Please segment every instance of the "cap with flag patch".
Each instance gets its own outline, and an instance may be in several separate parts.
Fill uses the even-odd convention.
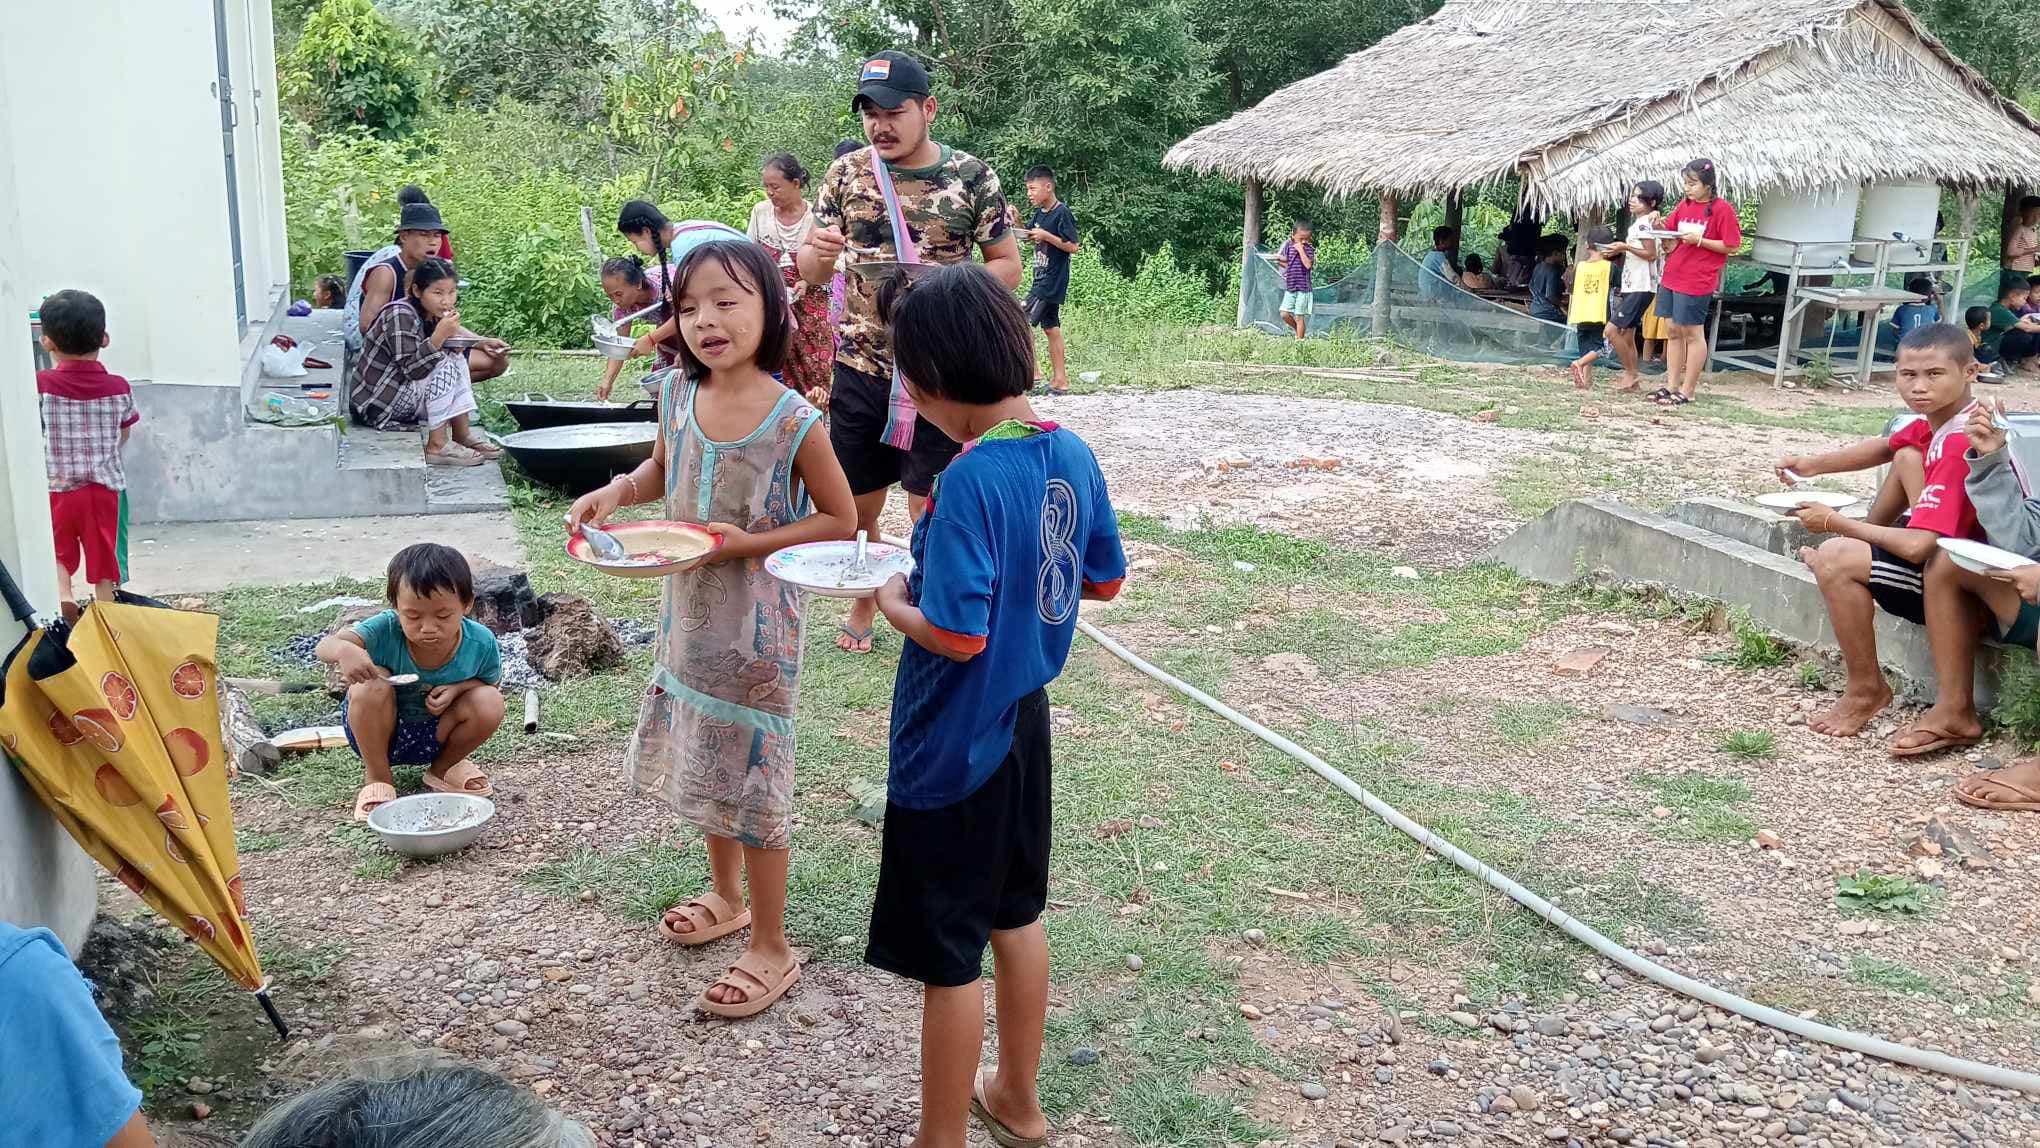
[[[911,99],[927,99],[931,93],[928,75],[920,63],[905,53],[888,51],[867,59],[862,65],[859,84],[852,108],[859,111],[866,100],[884,109],[896,109]]]

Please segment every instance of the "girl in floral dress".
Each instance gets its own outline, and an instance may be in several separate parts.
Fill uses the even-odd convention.
[[[796,709],[807,596],[765,573],[765,556],[789,545],[850,537],[856,522],[849,487],[813,404],[771,377],[789,354],[793,333],[783,280],[772,254],[725,227],[692,231],[671,280],[682,344],[678,368],[665,374],[660,401],[660,434],[651,460],[573,504],[567,529],[607,520],[619,507],[663,497],[664,518],[703,523],[722,540],[710,562],[664,580],[656,664],[626,761],[626,778],[635,791],[655,793],[706,836],[714,886],[664,915],[659,932],[674,943],[697,947],[749,926],[749,946],[697,1003],[705,1012],[730,1018],[754,1015],[776,1002],[801,975],[784,933]]]
[[[811,177],[795,157],[782,151],[765,158],[760,178],[767,197],[753,208],[746,230],[750,239],[765,246],[780,266],[798,323],[783,371],[785,383],[820,407],[826,408],[833,370],[834,342],[829,296],[818,288],[811,288],[798,274],[793,260],[815,226],[814,216],[804,194]]]

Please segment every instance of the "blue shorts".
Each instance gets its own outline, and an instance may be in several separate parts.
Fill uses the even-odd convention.
[[[1681,326],[1698,327],[1706,325],[1713,301],[1712,295],[1696,295],[1684,293],[1661,285],[1656,298],[1656,314],[1668,323]]]
[[[1280,307],[1281,313],[1304,316],[1311,316],[1314,312],[1314,294],[1310,291],[1285,291]]]
[[[388,758],[391,765],[428,766],[434,762],[442,749],[437,730],[439,719],[428,715],[422,719],[399,719],[391,735]],[[359,755],[360,748],[348,717],[349,708],[347,699],[343,696],[340,707],[341,722],[345,730],[349,747]]]

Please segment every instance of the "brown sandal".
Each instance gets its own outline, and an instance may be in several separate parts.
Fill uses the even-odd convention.
[[[448,768],[443,779],[432,774],[428,769],[423,776],[423,785],[434,792],[463,794],[480,797],[493,797],[494,792],[488,776],[469,759],[464,758]],[[481,783],[479,787],[472,785],[476,780]]]
[[[749,908],[740,910],[713,892],[707,892],[669,910],[663,914],[658,926],[660,934],[673,943],[691,947],[707,944],[748,926],[752,922]],[[683,918],[695,925],[691,930],[683,932],[673,928],[674,918]]]
[[[1900,731],[1894,738],[1894,744],[1887,747],[1889,755],[1897,759],[1928,755],[1949,749],[1966,748],[1981,743],[1983,739],[1981,735],[1972,736],[1956,734],[1950,731],[1915,725]],[[1921,744],[1909,746],[1898,746],[1895,741],[1914,734],[1929,735],[1930,740]]]
[[[2040,812],[2040,759],[2026,759],[1995,770],[1974,773],[1954,785],[1953,795],[1957,800],[1972,807],[1995,811]]]
[[[354,807],[353,820],[357,822],[366,822],[373,810],[383,804],[396,799],[397,793],[393,786],[384,782],[371,782],[364,785],[358,793]]]
[[[975,1077],[970,1111],[1000,1148],[1041,1148],[1049,1142],[1046,1136],[1029,1138],[1020,1136],[996,1118],[990,1111],[985,1092],[985,1068],[980,1065]]]
[[[801,978],[801,966],[796,958],[785,969],[775,969],[755,953],[745,952],[715,984],[737,988],[744,993],[746,999],[736,1002],[718,1002],[709,998],[706,989],[697,1001],[697,1007],[707,1013],[729,1019],[740,1019],[756,1015],[778,1001]],[[751,995],[762,990],[762,995]],[[737,979],[740,973],[745,980]]]

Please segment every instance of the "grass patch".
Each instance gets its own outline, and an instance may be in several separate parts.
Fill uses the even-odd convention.
[[[1491,715],[1491,723],[1496,735],[1504,744],[1518,748],[1539,748],[1548,747],[1564,740],[1569,727],[1585,715],[1576,708],[1564,703],[1535,702],[1531,703],[1512,702],[1495,705]]]
[[[1937,987],[1931,979],[1903,965],[1884,959],[1859,955],[1851,959],[1847,975],[1851,981],[1867,988],[1904,995],[1936,995]]]
[[[1810,660],[1800,662],[1794,669],[1794,683],[1802,688],[1810,690],[1824,689],[1827,684],[1827,673],[1820,663]]]
[[[521,879],[540,888],[572,899],[592,892],[598,901],[628,919],[649,922],[658,920],[666,910],[709,887],[705,853],[656,842],[605,852],[584,848],[565,858],[527,871]]]
[[[1847,915],[1867,914],[1913,916],[1929,913],[1936,905],[1936,890],[1908,876],[1879,874],[1860,871],[1836,877],[1836,904]]]
[[[1748,786],[1738,780],[1718,778],[1695,772],[1672,775],[1638,773],[1630,781],[1655,796],[1657,804],[1671,810],[1673,816],[1655,820],[1656,832],[1671,839],[1718,844],[1734,844],[1748,841],[1757,832],[1757,824],[1739,810],[1751,797]]]
[[[1168,1145],[1183,1148],[1215,1148],[1264,1140],[1269,1132],[1248,1118],[1242,1105],[1244,1098],[1229,1091],[1213,1095],[1199,1090],[1192,1081],[1175,1077],[1141,1076],[1114,1091],[1110,1107],[1111,1119],[1139,1144]]]
[[[237,831],[236,840],[236,851],[242,855],[272,851],[282,847],[289,842],[285,835],[276,833],[252,833],[244,834]]]
[[[1738,608],[1730,614],[1730,631],[1735,645],[1729,650],[1705,655],[1703,660],[1725,663],[1747,670],[1767,669],[1783,665],[1792,658],[1792,647],[1783,639],[1757,626],[1746,610]]]
[[[1716,748],[1726,754],[1748,760],[1764,760],[1776,757],[1777,745],[1775,734],[1769,731],[1732,730],[1719,732],[1715,738]]]

